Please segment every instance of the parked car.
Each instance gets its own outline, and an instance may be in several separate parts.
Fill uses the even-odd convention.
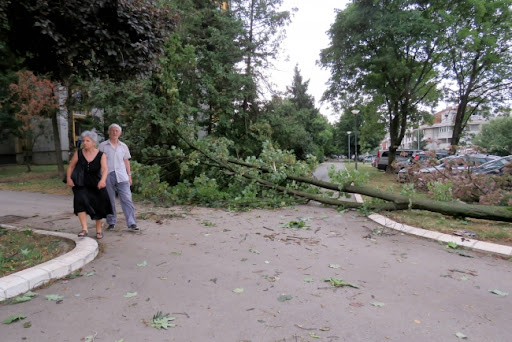
[[[437,151],[435,152],[420,152],[414,155],[412,159],[412,160],[417,162],[421,164],[422,165],[426,165],[426,163],[429,159],[434,158],[438,160],[442,159],[449,156],[449,153],[446,151]]]
[[[503,172],[506,165],[512,162],[512,155],[496,159],[480,165],[481,166],[475,167],[472,171],[476,174],[484,174],[503,175]]]
[[[475,154],[467,154],[465,155],[458,155],[450,156],[440,159],[440,164],[436,166],[430,167],[426,167],[414,172],[414,174],[421,173],[428,173],[443,172],[445,169],[450,168],[452,173],[460,172],[465,170],[469,170],[473,171],[479,166],[483,164],[501,158],[495,155]],[[401,182],[407,181],[409,174],[409,170],[404,168],[398,172],[398,181]]]
[[[401,150],[396,150],[395,155],[395,159],[399,165],[403,164],[407,164],[412,156],[422,151],[421,150],[407,149],[399,149]],[[379,170],[386,170],[387,166],[388,166],[389,150],[379,150],[377,157],[376,165]]]
[[[364,156],[363,161],[364,163],[368,162],[373,164],[374,161],[376,157],[375,155],[370,155],[365,157]]]

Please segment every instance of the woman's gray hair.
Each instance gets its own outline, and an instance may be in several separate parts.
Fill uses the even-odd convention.
[[[96,132],[87,130],[87,131],[82,132],[81,137],[82,135],[82,138],[88,137],[97,144],[98,142],[98,134]]]
[[[115,123],[114,123],[110,125],[108,129],[109,133],[112,128],[115,128],[119,129],[120,132],[122,132],[122,130],[121,126]]]

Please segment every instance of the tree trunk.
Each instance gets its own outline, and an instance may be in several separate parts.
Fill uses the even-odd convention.
[[[389,201],[385,206],[386,210],[417,209],[435,212],[450,216],[459,217],[466,217],[508,222],[512,222],[512,211],[505,207],[471,205],[454,202],[442,202],[430,200],[410,198],[405,196],[383,192],[376,189],[347,185],[337,184],[318,180],[308,177],[286,175],[287,179],[305,183],[332,190],[350,193],[356,193]],[[224,168],[232,173],[238,173],[235,169],[228,164],[231,163],[243,166],[257,169],[264,172],[274,172],[264,167],[259,167],[239,160],[229,159],[227,161],[217,160],[204,151],[198,148],[188,141],[184,136],[177,131],[175,133],[191,147],[222,168]],[[312,195],[306,194],[295,190],[291,190],[281,186],[244,173],[241,173],[244,177],[258,181],[261,184],[306,198],[311,198]],[[323,199],[315,196],[315,200],[328,204],[345,206],[349,202],[338,201],[331,203],[325,202],[333,199]]]
[[[349,185],[343,185],[317,180],[312,178],[287,175],[287,179],[306,183],[331,190],[340,191],[350,193],[355,193],[385,200],[395,204],[397,210],[404,209],[414,209],[425,210],[455,217],[467,217],[508,222],[512,222],[512,212],[504,207],[492,206],[472,205],[455,202],[443,202],[431,200],[410,198],[405,196],[384,192],[374,189]],[[257,167],[247,163],[234,160],[229,160],[230,163],[241,165],[258,169],[265,172],[271,172],[271,170],[261,167]]]
[[[58,125],[58,121],[57,119],[58,113],[56,110],[55,113],[53,113],[51,117],[53,132],[55,149],[56,159],[58,170],[58,174],[61,178],[64,174],[64,166],[63,164],[62,153],[60,135]]]

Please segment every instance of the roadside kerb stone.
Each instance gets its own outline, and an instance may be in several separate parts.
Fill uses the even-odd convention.
[[[72,234],[41,230],[32,230],[34,233],[48,235],[56,236],[74,241],[75,247],[72,251],[46,262],[1,278],[0,279],[0,301],[13,297],[42,285],[52,280],[61,278],[79,269],[94,259],[97,255],[99,250],[97,241],[91,238],[79,238]],[[21,230],[21,228],[7,225],[1,225],[2,228]]]
[[[446,243],[453,242],[460,246],[484,252],[488,252],[508,257],[512,257],[512,247],[471,239],[464,237],[442,233],[414,227],[396,222],[384,216],[377,214],[373,214],[368,216],[371,220],[388,228],[400,231],[407,234],[414,235]],[[356,202],[363,203],[364,201],[361,195],[355,194]]]

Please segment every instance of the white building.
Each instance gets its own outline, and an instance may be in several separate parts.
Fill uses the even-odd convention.
[[[428,142],[424,150],[449,150],[451,146],[451,139],[453,132],[454,123],[457,107],[449,107],[434,114],[434,123],[431,125],[423,125],[415,129],[408,129],[400,146],[401,149],[417,149],[418,134],[422,141]],[[471,146],[471,141],[474,135],[478,134],[484,125],[489,123],[489,119],[483,117],[476,112],[471,117],[466,125],[460,140],[460,148],[465,149]],[[383,149],[389,148],[390,141],[388,133],[385,140],[381,144]]]

